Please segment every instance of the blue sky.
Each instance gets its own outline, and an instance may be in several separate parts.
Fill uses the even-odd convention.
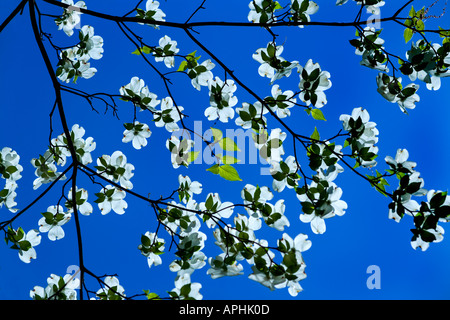
[[[313,234],[309,225],[299,221],[300,205],[292,189],[275,194],[274,200],[286,199],[286,215],[292,224],[287,232],[293,236],[300,232],[308,234],[313,246],[304,255],[307,277],[301,284],[304,290],[295,299],[446,299],[450,297],[449,253],[450,245],[445,234],[443,242],[431,245],[426,252],[412,250],[410,243],[412,219],[405,217],[399,224],[388,219],[388,199],[379,194],[347,168],[335,182],[344,191],[342,199],[349,205],[345,215],[327,220],[327,231],[321,235]],[[421,102],[405,116],[397,106],[386,101],[376,91],[376,71],[360,66],[359,61],[348,41],[354,37],[354,28],[309,27],[304,29],[282,27],[274,31],[285,46],[282,56],[288,60],[297,60],[302,66],[311,58],[331,74],[332,87],[326,92],[328,103],[323,109],[327,122],[314,121],[298,108],[286,122],[297,132],[310,136],[316,125],[322,137],[332,137],[341,127],[340,114],[350,114],[354,107],[366,108],[379,130],[379,146],[378,170],[383,172],[387,167],[383,160],[386,155],[395,156],[397,148],[407,148],[425,182],[425,188],[447,190],[450,177],[447,168],[449,132],[447,128],[448,119],[449,83],[444,78],[442,88],[436,92],[429,91],[419,82]],[[53,88],[34,39],[27,8],[22,16],[17,16],[0,35],[0,60],[4,62],[0,84],[1,104],[0,147],[9,146],[19,153],[24,170],[19,185],[17,201],[19,209],[32,201],[41,191],[33,191],[34,169],[29,161],[46,150],[49,131],[49,115],[54,99]],[[88,104],[78,97],[64,93],[63,98],[69,127],[77,123],[86,129],[86,136],[92,136],[97,143],[94,158],[121,150],[135,167],[134,191],[155,197],[167,195],[177,188],[177,177],[181,173],[203,183],[203,193],[196,198],[199,203],[210,192],[219,192],[222,201],[240,202],[240,192],[246,183],[271,186],[272,177],[259,175],[261,164],[236,165],[243,182],[228,182],[206,171],[207,165],[200,164],[174,170],[164,143],[170,135],[163,129],[157,128],[148,120],[152,133],[147,147],[139,151],[121,142],[124,122],[131,122],[133,114],[129,104],[119,101],[118,120],[99,103],[95,105],[99,113],[93,112]],[[93,215],[80,216],[86,267],[98,275],[117,273],[127,295],[139,294],[144,289],[163,295],[174,287],[175,274],[167,268],[173,258],[173,252],[162,255],[163,265],[149,269],[145,257],[137,250],[141,234],[156,228],[153,214],[146,203],[127,195],[128,209],[122,217],[112,212],[103,217],[93,202],[95,190],[86,177],[80,177],[80,186],[90,190],[89,200],[94,206]],[[64,226],[66,238],[52,243],[44,233],[37,250],[37,259],[26,265],[18,259],[17,252],[4,245],[0,246],[0,299],[29,299],[29,290],[36,285],[45,286],[47,277],[52,273],[63,276],[69,266],[78,264],[75,225],[73,220]],[[115,23],[84,15],[80,23],[94,26],[95,32],[104,38],[104,58],[93,63],[99,72],[90,80],[80,79],[74,87],[91,92],[105,92],[114,94],[134,76],[144,79],[150,90],[162,98],[167,95],[162,81],[139,57],[129,54],[135,49],[120,32]],[[250,57],[255,50],[266,46],[271,39],[270,34],[258,28],[201,27],[195,36],[235,72],[236,76],[262,97],[270,95],[269,81],[257,74],[258,63]],[[206,274],[207,266],[192,274],[192,281],[204,284],[201,292],[205,299],[292,299],[286,289],[271,291],[246,277],[251,272],[244,261],[246,274],[238,277],[211,280]],[[183,74],[171,74],[174,96],[190,116],[185,122],[191,126],[195,120],[202,120],[204,131],[212,125],[225,130],[225,125],[208,121],[202,114],[208,103],[207,89],[195,90]],[[192,21],[247,21],[248,1],[206,1],[204,10],[200,10]],[[155,43],[166,34],[176,40],[183,55],[198,49],[202,60],[208,58],[181,30],[162,27],[158,30],[141,26],[135,28],[148,42]],[[352,21],[358,9],[353,2],[337,8],[331,1],[317,1],[321,9],[312,17],[312,21]],[[27,230],[38,227],[37,222],[48,206],[55,204],[60,195],[62,185],[58,185],[13,225]],[[202,1],[161,1],[160,7],[166,14],[166,20],[183,22]],[[404,44],[401,28],[393,23],[381,25],[387,50],[403,56],[409,45]],[[119,15],[130,10],[132,5],[123,5],[123,1],[94,1],[86,1],[89,9]],[[51,18],[44,18],[44,29],[53,35],[54,41],[66,45],[77,40],[76,34],[70,38],[56,28]],[[372,265],[379,266],[381,273],[381,289],[369,290],[366,285],[367,268]],[[295,74],[278,82],[283,90],[296,90],[299,77]],[[221,250],[214,246],[212,233],[204,227],[209,245],[203,250],[207,256],[216,256]],[[4,20],[19,1],[3,1],[0,5],[0,21]],[[254,99],[238,87],[236,94],[240,102],[254,103]],[[429,27],[449,26],[448,16],[436,21],[430,21]],[[41,9],[57,14],[62,11],[38,1]],[[381,10],[381,17],[386,17],[396,10],[392,5]],[[54,129],[58,135],[62,130],[55,116]],[[6,209],[1,208],[2,221],[11,215]],[[212,72],[223,78],[223,72],[218,65]],[[286,142],[286,154],[292,154],[292,145]],[[89,280],[91,290],[97,291],[97,284]],[[56,57],[47,46],[55,65]],[[276,127],[276,122],[269,118],[269,124]],[[268,232],[268,239],[279,233]],[[156,64],[162,71],[166,70],[162,64]],[[415,6],[427,5],[423,0]]]

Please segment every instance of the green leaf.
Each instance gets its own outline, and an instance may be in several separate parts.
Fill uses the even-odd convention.
[[[219,175],[223,178],[229,181],[242,181],[236,169],[233,167],[227,164],[220,166],[218,168]]]
[[[187,161],[190,163],[194,161],[195,161],[198,156],[200,152],[201,151],[191,151],[189,154]]]
[[[226,137],[219,141],[219,144],[222,149],[226,151],[240,151],[240,150],[237,146],[235,142],[231,139]]]
[[[275,4],[274,11],[279,9],[283,9],[283,7],[277,2],[275,2]]]
[[[145,293],[148,300],[161,300],[161,299],[158,294],[154,293],[150,293],[148,290],[144,290]]]
[[[319,141],[320,139],[320,135],[317,129],[317,128],[316,126],[313,133],[310,137],[311,139]]]
[[[179,69],[178,67],[177,72],[182,72],[186,70],[187,68],[187,61],[182,61],[180,64]]]
[[[418,31],[423,31],[425,29],[424,22],[422,20],[418,20],[415,26]]]
[[[313,109],[312,111],[311,109],[311,114],[314,119],[318,120],[322,120],[326,121],[326,119],[323,114],[321,110],[319,109]]]
[[[413,35],[413,30],[409,28],[406,28],[404,32],[404,35],[405,43],[408,43],[411,39]]]
[[[235,158],[235,157],[230,156],[226,155],[222,157],[221,160],[223,164],[234,164],[239,162],[240,160]]]
[[[141,51],[145,53],[146,54],[150,54],[152,51],[153,50],[149,47],[145,46],[141,48]]]
[[[410,18],[411,17],[414,17],[416,13],[416,12],[413,6],[412,5],[409,13]]]
[[[211,127],[210,129],[211,129],[213,136],[215,142],[217,142],[221,140],[223,136],[223,134],[221,130],[214,128]]]
[[[151,246],[151,242],[149,238],[145,235],[142,235],[141,238],[141,242],[145,247],[149,247]]]
[[[219,174],[219,166],[220,165],[216,164],[207,169],[206,170],[211,172],[215,174]]]

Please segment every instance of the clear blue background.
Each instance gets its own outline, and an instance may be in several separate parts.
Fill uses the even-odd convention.
[[[450,245],[446,235],[442,243],[432,244],[426,252],[414,251],[410,244],[412,219],[406,216],[399,224],[388,219],[388,199],[379,194],[347,168],[336,180],[349,207],[345,215],[327,220],[327,232],[322,235],[312,234],[309,224],[299,222],[300,205],[292,189],[276,195],[273,200],[286,199],[286,214],[292,225],[286,231],[293,237],[300,232],[307,233],[312,243],[311,249],[304,253],[307,278],[300,283],[304,289],[295,299],[450,299]],[[376,71],[361,66],[348,41],[354,37],[354,28],[309,27],[272,29],[279,37],[277,43],[286,45],[282,57],[304,64],[311,58],[331,74],[332,87],[327,92],[328,104],[322,109],[328,122],[315,121],[299,108],[285,121],[297,132],[309,136],[316,125],[323,138],[333,136],[341,127],[340,114],[350,114],[354,107],[366,107],[379,129],[379,172],[387,168],[383,160],[386,155],[394,156],[398,148],[407,148],[428,189],[447,190],[449,182],[448,159],[449,82],[445,79],[439,92],[428,91],[422,83],[419,92],[421,100],[408,116],[401,113],[397,105],[387,102],[376,91]],[[20,209],[32,201],[46,186],[33,192],[34,168],[29,161],[47,149],[49,130],[49,114],[54,101],[54,91],[33,35],[26,6],[22,16],[17,16],[0,35],[2,69],[0,79],[0,147],[9,146],[19,153],[24,170],[19,185],[17,201]],[[100,113],[95,113],[83,99],[64,92],[64,105],[69,125],[80,124],[97,143],[93,158],[121,149],[135,167],[134,191],[154,198],[167,195],[177,187],[178,174],[186,174],[203,184],[204,192],[195,199],[201,203],[208,192],[219,192],[222,200],[240,203],[240,192],[246,183],[271,186],[272,177],[259,175],[261,164],[236,165],[243,182],[228,182],[206,171],[206,164],[173,170],[164,142],[170,135],[163,129],[155,128],[148,116],[137,119],[149,124],[153,133],[146,148],[139,150],[121,142],[124,122],[131,122],[133,114],[130,104],[119,101],[118,120],[100,102],[94,105]],[[156,224],[152,210],[146,203],[127,195],[128,209],[122,217],[112,212],[102,217],[93,200],[96,187],[92,188],[88,179],[80,174],[78,186],[90,190],[89,201],[95,206],[91,216],[80,216],[86,267],[97,275],[118,274],[127,295],[140,294],[144,288],[163,296],[174,287],[175,274],[167,268],[173,258],[173,252],[162,255],[163,265],[149,269],[145,258],[137,248],[142,233],[155,230]],[[74,219],[64,226],[66,238],[52,243],[44,233],[37,249],[37,259],[28,264],[20,261],[16,252],[5,245],[0,246],[0,299],[29,299],[29,290],[36,285],[45,287],[47,277],[52,273],[64,276],[69,266],[79,264]],[[91,64],[99,71],[91,80],[80,79],[74,87],[91,92],[105,92],[114,94],[134,76],[142,77],[152,92],[163,98],[167,93],[159,76],[138,57],[129,53],[136,50],[114,23],[83,15],[80,23],[94,26],[96,33],[104,38],[104,58]],[[230,67],[241,80],[262,97],[270,95],[269,79],[257,75],[258,63],[251,58],[252,53],[272,40],[270,34],[259,28],[201,27],[193,34]],[[192,282],[201,282],[204,299],[293,299],[285,289],[272,291],[246,278],[251,272],[244,260],[245,275],[211,280],[206,274],[208,265],[192,274]],[[202,113],[208,105],[207,89],[195,90],[183,74],[171,74],[175,99],[190,116],[185,122],[192,127],[195,120],[203,120],[204,131],[211,126],[226,129],[221,123],[207,122]],[[217,1],[209,0],[192,21],[247,21],[248,0]],[[181,30],[162,27],[158,30],[143,25],[133,29],[144,37],[144,41],[156,45],[159,38],[166,34],[177,41],[183,55],[198,49],[202,60],[208,58]],[[333,1],[317,1],[321,9],[312,17],[312,21],[353,21],[359,8],[352,2],[336,8]],[[12,225],[27,230],[38,227],[37,222],[48,206],[55,204],[61,193],[62,183]],[[160,1],[167,21],[184,22],[202,1]],[[404,44],[402,29],[394,23],[384,23],[381,37],[386,40],[386,49],[402,56],[409,46]],[[105,1],[87,0],[88,9],[119,15],[127,12],[135,5],[117,0]],[[77,44],[77,32],[70,38],[56,28],[51,18],[44,18],[44,27],[61,46]],[[381,289],[369,290],[366,285],[370,265],[379,265],[381,272]],[[277,82],[283,90],[297,90],[298,77],[296,73]],[[212,231],[203,226],[209,242],[204,251],[207,256],[215,256],[222,251],[213,245]],[[20,1],[0,2],[0,21],[4,20]],[[389,17],[403,1],[397,1],[382,8],[381,17]],[[427,27],[450,26],[448,17],[427,21]],[[60,14],[62,10],[38,1],[42,12]],[[239,103],[256,101],[238,87]],[[62,131],[55,114],[53,138]],[[258,237],[271,239],[282,234],[270,231]],[[285,143],[286,155],[292,154],[291,137]],[[3,207],[0,220],[7,220],[12,214]],[[98,284],[88,277],[89,290],[97,291]],[[217,65],[213,73],[223,78],[223,71]],[[56,66],[56,57],[46,42],[51,59]],[[438,4],[432,11],[437,15],[442,5]],[[163,72],[168,71],[162,63],[156,64]],[[270,125],[277,126],[276,122],[269,118]],[[171,239],[161,232],[167,242]],[[363,19],[370,17],[364,11]]]

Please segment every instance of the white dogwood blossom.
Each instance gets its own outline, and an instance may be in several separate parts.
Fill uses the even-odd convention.
[[[147,124],[138,122],[140,121],[136,121],[133,123],[124,123],[125,130],[123,134],[122,142],[126,143],[131,142],[133,147],[138,150],[147,145],[147,139],[151,136],[151,132]]]
[[[346,139],[346,144],[351,146],[353,156],[357,158],[358,163],[365,167],[372,167],[376,165],[375,157],[377,156],[378,151],[378,147],[374,146],[378,141],[378,136],[379,132],[374,122],[370,121],[370,117],[367,110],[360,108],[354,108],[351,115],[344,114],[340,116],[339,120],[343,122],[343,128],[350,133],[350,138]]]
[[[121,284],[120,286],[119,279],[115,276],[106,276],[104,280],[104,286],[101,287],[96,293],[96,297],[101,300],[120,300],[124,299],[125,295],[125,290]],[[91,298],[94,299],[96,298]]]
[[[147,261],[150,269],[153,265],[157,266],[161,264],[162,260],[160,256],[163,252],[165,248],[164,246],[165,240],[156,236],[158,234],[147,231],[141,238],[141,243],[138,247],[142,254],[147,257]]]
[[[397,103],[400,108],[402,112],[407,113],[407,109],[413,109],[416,107],[415,103],[420,101],[420,96],[416,93],[419,88],[419,86],[413,83],[409,84],[405,87],[401,86],[402,78],[395,78],[387,75],[383,73],[379,73],[377,77],[377,91],[388,101],[393,103]]]
[[[93,208],[91,204],[87,201],[88,195],[88,193],[86,189],[76,187],[76,203],[77,211],[83,215],[88,216],[93,212]],[[66,200],[65,207],[68,209],[67,213],[71,213],[73,212],[72,189],[73,188],[71,188],[68,193],[67,202]]]
[[[272,97],[267,97],[264,99],[267,104],[269,109],[276,113],[279,118],[283,118],[287,117],[291,115],[290,109],[294,106],[296,102],[296,98],[294,96],[294,92],[290,90],[283,91],[280,89],[278,84],[273,85],[271,91]]]
[[[211,193],[206,196],[206,201],[199,204],[199,209],[202,213],[201,215],[204,221],[208,228],[212,228],[216,226],[217,220],[224,218],[229,218],[233,214],[234,206],[232,202],[222,202],[218,193]]]
[[[119,89],[120,94],[123,100],[132,102],[136,105],[140,107],[139,111],[149,110],[156,113],[156,108],[162,101],[157,99],[157,95],[149,91],[149,88],[145,84],[144,80],[135,76],[130,79],[132,80],[127,85],[123,86]]]
[[[68,7],[64,9],[63,15],[59,18],[55,19],[55,22],[58,27],[58,30],[63,30],[68,36],[72,36],[74,32],[73,30],[80,22],[80,16],[82,13],[79,9],[88,9],[84,1],[79,1],[75,3],[71,0],[61,0],[62,3],[68,5]]]
[[[202,185],[200,182],[196,181],[191,181],[190,177],[188,176],[184,176],[180,174],[178,177],[179,187],[178,193],[181,201],[186,204],[193,196],[193,194],[200,194],[202,191]]]
[[[181,106],[175,106],[171,97],[166,97],[161,100],[161,111],[157,110],[153,115],[154,120],[157,127],[164,127],[169,132],[174,132],[180,129],[178,123],[184,116],[181,112],[185,109]]]
[[[21,179],[22,175],[23,167],[19,163],[20,157],[17,152],[8,147],[4,147],[0,152],[0,177],[5,179],[5,184],[4,188],[0,190],[0,208],[4,205],[12,212],[16,212],[18,209],[14,207],[18,204],[15,201],[17,194],[15,191],[18,187],[17,181]]]
[[[160,3],[158,1],[152,0],[147,0],[146,5],[146,9],[144,10],[137,8],[137,12],[136,17],[146,20],[150,21],[165,21],[165,19],[164,19],[166,15],[159,7]],[[157,24],[145,23],[157,29],[159,28]],[[140,22],[139,22],[139,24],[144,24]]]
[[[42,213],[43,217],[38,222],[39,226],[39,230],[42,234],[48,232],[48,238],[52,241],[63,239],[65,235],[64,229],[61,227],[65,224],[71,219],[71,213],[65,212],[63,207],[59,205],[58,206],[54,205],[47,208],[46,212]]]
[[[175,55],[180,51],[177,47],[177,41],[171,39],[169,36],[165,35],[165,36],[159,39],[159,46],[151,50],[156,62],[163,62],[167,68],[171,68],[175,66]]]
[[[309,106],[311,104],[316,107],[319,108],[323,107],[327,102],[327,99],[324,91],[328,90],[332,85],[331,81],[329,80],[331,76],[329,72],[323,71],[318,63],[313,63],[311,58],[309,59],[304,67],[298,65],[298,72],[300,75],[300,79],[299,88],[301,91],[299,96],[301,100]]]
[[[335,183],[324,179],[318,175],[317,179],[313,180],[307,188],[297,189],[297,196],[302,206],[303,213],[300,214],[300,220],[305,223],[310,223],[311,229],[315,234],[323,234],[326,230],[325,220],[335,216],[343,216],[347,207],[347,203],[340,199],[342,195],[342,189],[338,187]]]
[[[194,145],[194,141],[190,139],[183,136],[182,135],[181,140],[173,134],[166,142],[166,147],[171,153],[171,160],[173,168],[177,169],[181,166],[188,167],[191,161],[191,157],[192,149]]]
[[[261,77],[268,77],[271,81],[271,83],[283,77],[289,77],[291,73],[294,68],[299,67],[298,61],[294,61],[290,62],[286,60],[280,56],[284,49],[282,45],[277,46],[274,42],[269,42],[266,48],[260,48],[252,55],[253,59],[261,64],[258,69],[258,72]]]
[[[316,2],[308,0],[307,1],[301,0],[291,0],[290,11],[291,15],[290,19],[295,22],[310,22],[310,15],[315,14],[319,10],[319,6]],[[303,25],[299,25],[300,29],[301,28],[305,27]]]
[[[233,95],[237,88],[233,80],[228,79],[224,83],[220,78],[216,76],[215,79],[209,81],[208,84],[210,100],[210,106],[205,110],[204,114],[210,121],[218,119],[225,124],[229,119],[233,119],[236,111],[232,108],[237,104],[238,100],[237,97]]]
[[[72,276],[74,275],[67,274],[63,277],[53,274],[51,274],[47,279],[47,287],[45,288],[39,286],[35,286],[30,292],[30,297],[34,300],[77,300],[77,294],[76,289],[79,289],[80,284],[80,280]]]
[[[94,194],[97,196],[96,204],[97,203],[102,215],[106,215],[112,210],[118,214],[121,215],[125,213],[125,210],[128,206],[127,202],[124,199],[126,195],[126,192],[115,187],[110,185],[106,185],[99,193]]]
[[[270,172],[273,178],[272,188],[278,192],[282,192],[286,187],[290,189],[296,187],[300,178],[297,173],[299,166],[294,156],[289,156],[285,159],[278,162],[272,162],[272,165],[270,169]]]
[[[96,168],[98,173],[107,179],[120,184],[123,187],[127,189],[132,189],[133,185],[130,180],[134,175],[133,170],[135,169],[134,165],[127,162],[127,157],[120,151],[115,151],[111,156],[107,155],[102,156],[97,159],[97,164]]]
[[[243,266],[235,261],[230,265],[224,262],[227,257],[225,253],[222,253],[214,258],[210,257],[208,260],[210,267],[206,273],[211,276],[212,279],[216,279],[228,276],[235,276],[243,274]]]

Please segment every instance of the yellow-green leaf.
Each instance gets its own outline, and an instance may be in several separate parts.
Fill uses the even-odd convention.
[[[213,133],[214,142],[217,142],[221,140],[223,136],[223,134],[221,130],[214,128],[211,127],[212,135]]]
[[[320,135],[317,129],[317,127],[315,127],[313,134],[309,137],[311,137],[311,139],[319,141],[320,139]]]
[[[222,149],[226,151],[241,151],[233,140],[227,137],[222,139],[219,142],[219,144]]]
[[[311,114],[314,119],[318,120],[322,120],[326,121],[326,119],[323,114],[323,112],[319,109],[313,109],[312,111],[311,109]]]
[[[221,157],[221,160],[223,164],[234,164],[239,162],[241,160],[234,158],[236,157],[226,155]]]
[[[218,174],[219,172],[219,166],[220,165],[216,164],[207,169],[205,170],[212,172],[214,174]]]
[[[411,39],[413,35],[413,30],[409,28],[406,28],[404,32],[404,35],[405,43],[408,43]]]
[[[223,165],[218,167],[219,175],[223,178],[230,181],[242,181],[236,169],[233,167],[227,164]]]
[[[182,61],[180,64],[180,65],[177,71],[180,72],[182,72],[186,70],[187,66],[187,61]]]
[[[198,156],[200,152],[201,151],[195,151],[197,152],[191,151],[189,154],[188,162],[190,163],[194,161],[195,161]]]

